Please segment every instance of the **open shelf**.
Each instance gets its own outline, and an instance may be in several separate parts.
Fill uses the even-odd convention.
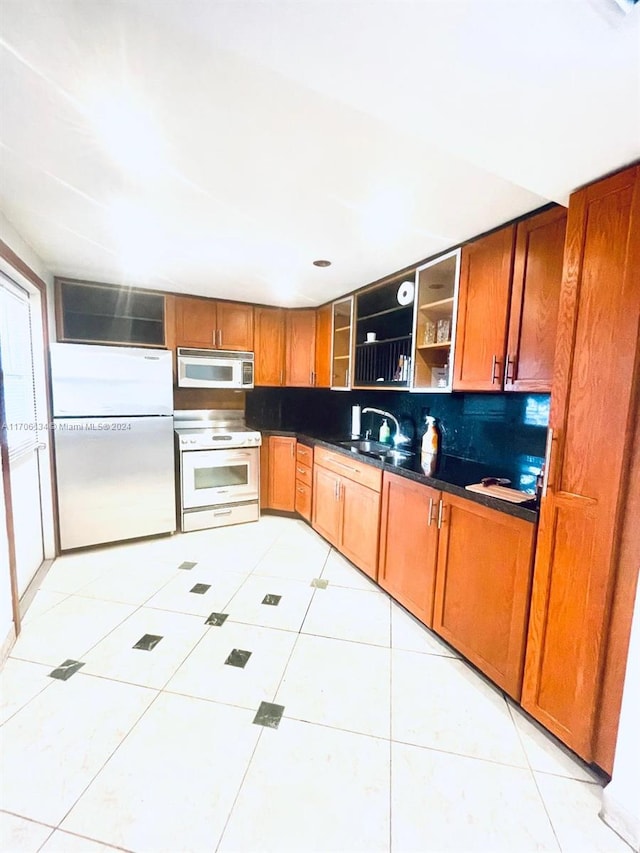
[[[427,344],[420,345],[416,347],[419,350],[430,350],[445,349],[449,349],[451,345],[451,340],[449,340],[444,342]]]
[[[368,321],[388,315],[408,310],[406,309],[412,306],[405,306],[399,305],[394,307],[385,309],[374,313],[358,316],[358,322]]]
[[[357,348],[364,347],[374,347],[374,346],[387,344],[399,341],[407,341],[411,340],[411,335],[405,335],[392,338],[386,338],[382,340],[368,341],[362,343],[356,344]]]

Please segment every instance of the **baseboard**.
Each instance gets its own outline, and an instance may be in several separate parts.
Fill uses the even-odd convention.
[[[603,804],[600,813],[602,820],[620,836],[631,848],[636,853],[640,850],[640,820],[637,815],[632,814],[618,802],[609,790],[611,784],[603,791]]]
[[[0,666],[2,666],[8,657],[11,650],[16,640],[15,624],[12,622],[9,632],[0,647]]]

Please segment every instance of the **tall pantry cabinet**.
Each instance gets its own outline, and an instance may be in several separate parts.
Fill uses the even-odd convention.
[[[625,519],[627,497],[637,489],[629,475],[634,437],[638,428],[640,292],[640,167],[636,166],[575,192],[570,199],[549,427],[546,492],[542,498],[522,699],[522,706],[584,758],[611,771],[615,736],[603,739],[603,727],[617,725],[616,697],[601,691],[607,669],[614,664],[612,655],[626,656],[624,633],[611,621],[620,587],[634,586],[631,573],[640,561],[640,533],[632,531]],[[630,618],[623,606],[621,619]],[[622,540],[626,559],[620,559]]]

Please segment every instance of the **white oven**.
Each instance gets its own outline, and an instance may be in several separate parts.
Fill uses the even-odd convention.
[[[257,500],[259,496],[259,450],[255,448],[239,448],[233,449],[222,448],[207,450],[184,450],[181,455],[181,472],[182,500],[184,509],[191,509],[250,500]]]
[[[181,531],[190,531],[256,520],[259,518],[260,455],[261,433],[246,428],[242,411],[199,411],[178,411],[174,412],[179,462],[180,524]]]

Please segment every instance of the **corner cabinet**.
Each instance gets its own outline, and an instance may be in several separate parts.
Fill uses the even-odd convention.
[[[315,355],[316,321],[316,309],[291,309],[286,312],[285,383],[286,387],[314,387],[316,366]]]
[[[165,301],[168,297],[163,294],[109,285],[56,278],[55,285],[57,341],[70,342],[157,347],[164,347],[168,344],[165,332]]]
[[[284,382],[285,344],[285,310],[280,308],[256,307],[254,311],[255,321],[255,368],[254,385],[259,386],[282,386]]]
[[[269,436],[268,441],[268,509],[293,512],[295,508],[296,454],[296,438],[287,436]]]
[[[452,391],[452,355],[455,338],[459,274],[460,270],[460,249],[425,264],[417,269],[414,320],[414,359],[413,390]]]

